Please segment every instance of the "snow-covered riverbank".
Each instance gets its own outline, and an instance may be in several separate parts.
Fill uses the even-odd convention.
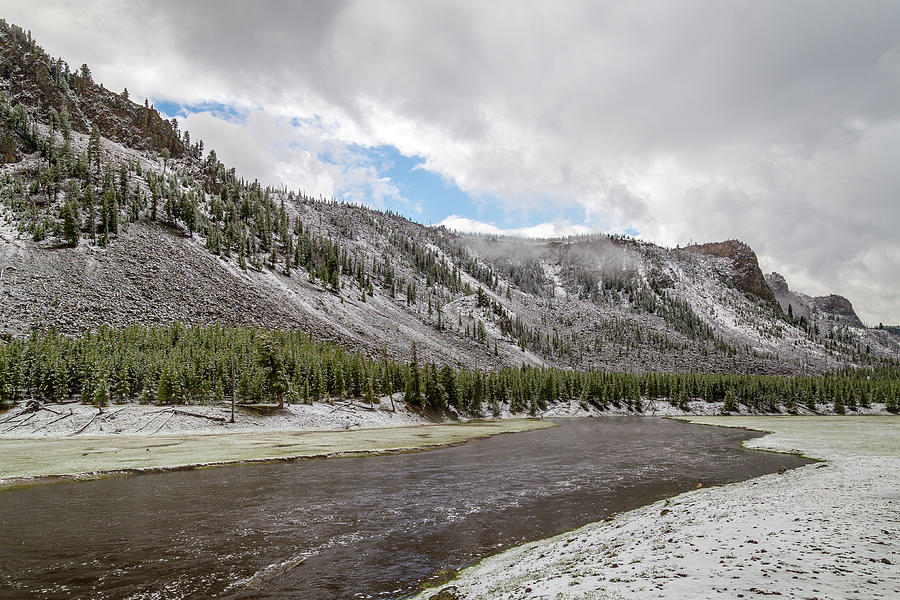
[[[107,406],[101,414],[95,406],[71,402],[62,404],[30,402],[22,402],[0,415],[0,438],[55,438],[118,435],[158,436],[168,434],[198,434],[213,433],[338,430],[391,427],[435,423],[433,418],[409,408],[402,399],[402,394],[395,394],[393,399],[384,396],[373,406],[357,401],[316,402],[309,404],[287,404],[280,410],[265,406],[237,406],[232,424],[230,407],[226,405],[201,405],[163,406],[129,403]],[[721,413],[723,404],[691,400],[684,411],[664,400],[645,400],[642,414],[646,416],[713,416]],[[617,416],[634,414],[624,405],[601,411],[592,406],[583,407],[577,401],[560,401],[535,415],[540,418]],[[857,414],[887,414],[882,403],[868,408],[858,408]],[[528,418],[528,414],[510,413],[505,406],[499,413],[500,418]],[[827,413],[831,407],[823,405],[817,407],[818,413]]]
[[[900,598],[900,492],[897,475],[900,464],[900,417],[699,417],[691,422],[759,429],[774,433],[746,442],[747,447],[800,453],[828,461],[718,488],[703,488],[543,541],[527,544],[490,558],[464,572],[450,585],[424,592],[418,598],[448,600],[659,598],[753,598],[771,595],[795,598],[839,599]]]
[[[223,405],[209,405],[160,406],[131,403],[107,406],[101,414],[95,406],[77,403],[55,404],[21,404],[0,416],[0,438],[65,437],[80,436],[129,435],[156,436],[170,434],[334,430],[389,427],[424,424],[435,422],[424,415],[411,410],[398,398],[393,404],[387,397],[373,408],[360,402],[336,401],[332,404],[320,402],[309,404],[286,404],[283,410],[268,406],[247,407],[237,406],[232,424],[230,407]]]

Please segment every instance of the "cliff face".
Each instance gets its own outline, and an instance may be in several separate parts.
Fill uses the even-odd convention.
[[[0,78],[11,105],[18,103],[37,109],[43,120],[48,120],[51,109],[67,113],[73,130],[87,134],[95,124],[103,137],[137,149],[160,151],[165,148],[176,158],[184,153],[184,144],[171,122],[162,118],[155,109],[132,102],[122,94],[113,92],[94,82],[87,68],[72,73],[64,61],[49,56],[20,28],[0,20]],[[10,155],[8,162],[13,162],[16,157]]]
[[[847,298],[839,295],[832,294],[825,296],[817,297],[813,299],[814,303],[824,312],[834,316],[851,324],[860,327],[864,325],[855,312],[851,303]]]
[[[733,269],[731,283],[738,289],[761,299],[780,312],[781,308],[772,290],[767,283],[759,265],[755,252],[746,244],[738,240],[728,240],[721,242],[713,242],[685,247],[689,251],[717,257],[730,259]]]

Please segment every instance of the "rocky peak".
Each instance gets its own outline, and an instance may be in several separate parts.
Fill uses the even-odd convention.
[[[160,151],[165,148],[176,158],[184,153],[184,143],[172,122],[165,119],[152,107],[137,104],[129,100],[126,94],[113,92],[94,82],[86,65],[73,72],[63,60],[51,57],[33,40],[29,32],[0,19],[0,87],[6,94],[11,105],[20,103],[37,111],[42,121],[46,122],[52,108],[61,114],[65,109],[73,130],[83,133],[89,133],[93,125],[97,126],[102,136],[137,149]]]
[[[737,288],[761,299],[780,312],[781,308],[777,301],[773,292],[767,283],[760,268],[756,254],[747,244],[739,240],[732,239],[720,242],[714,242],[687,246],[686,250],[706,255],[730,259],[733,269],[733,273],[730,279],[732,284]]]
[[[788,294],[790,291],[789,287],[784,277],[780,274],[776,272],[773,272],[765,275],[765,281],[776,296],[780,296]]]

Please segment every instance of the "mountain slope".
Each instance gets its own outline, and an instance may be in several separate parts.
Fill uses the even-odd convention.
[[[406,357],[413,341],[425,360],[464,366],[539,365],[627,370],[802,372],[898,360],[900,345],[888,331],[865,328],[856,318],[829,319],[785,314],[783,300],[763,278],[752,249],[737,240],[672,250],[633,240],[598,235],[557,240],[531,240],[459,235],[441,228],[429,228],[390,213],[306,197],[301,193],[247,182],[158,114],[67,71],[17,28],[0,23],[0,140],[7,163],[0,171],[0,333],[23,336],[36,327],[74,333],[106,324],[227,322],[302,329],[373,356]],[[839,314],[841,306],[817,301],[801,303],[821,315]]]

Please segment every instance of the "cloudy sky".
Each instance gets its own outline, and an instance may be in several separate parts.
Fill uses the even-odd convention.
[[[126,87],[138,102],[146,97],[248,178],[399,211],[425,224],[441,222],[458,229],[549,235],[595,231],[623,232],[668,246],[738,237],[755,248],[764,269],[781,271],[792,286],[812,294],[835,292],[848,296],[866,322],[900,323],[900,2],[813,1],[509,2],[179,2],[0,2],[5,19],[31,30],[44,49],[75,66],[88,62],[96,79],[115,91]]]

